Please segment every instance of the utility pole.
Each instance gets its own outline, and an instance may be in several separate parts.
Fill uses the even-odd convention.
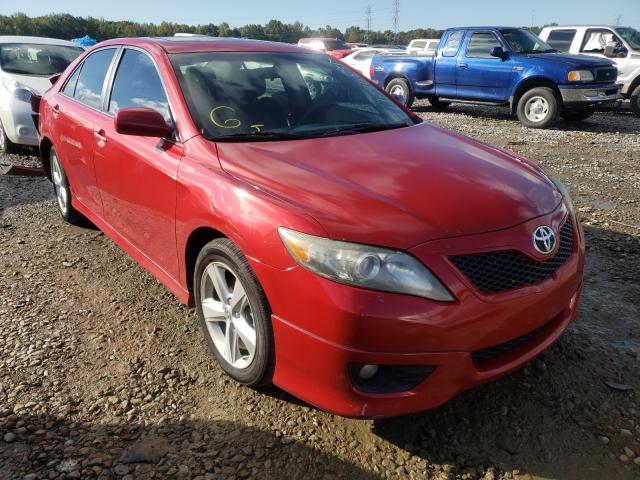
[[[616,17],[615,23],[616,27],[620,27],[623,15],[622,14],[618,14]]]
[[[367,44],[371,43],[371,28],[372,12],[372,8],[369,4],[366,8],[366,42]]]
[[[400,1],[398,0],[393,0],[393,25],[394,39],[394,43],[397,43],[398,39],[399,27],[399,21]]]

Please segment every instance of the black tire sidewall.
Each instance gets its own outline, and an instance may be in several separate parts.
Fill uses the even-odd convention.
[[[393,87],[397,85],[402,86],[405,92],[405,100],[404,105],[409,108],[413,105],[414,100],[414,96],[408,83],[405,79],[401,78],[394,78],[387,84],[386,91],[391,95],[391,91]],[[396,98],[396,100],[400,102],[400,100]]]
[[[532,128],[548,128],[557,122],[560,111],[560,103],[555,92],[551,88],[545,87],[536,87],[524,93],[519,99],[517,107],[517,115],[520,122],[527,127]],[[549,105],[549,112],[546,118],[540,122],[531,122],[526,116],[524,111],[527,101],[533,96],[540,96],[544,98]]]
[[[265,294],[248,262],[236,244],[227,239],[216,239],[205,245],[198,256],[194,272],[193,287],[196,309],[201,329],[210,350],[224,371],[238,382],[247,386],[256,387],[270,383],[275,361],[273,333],[271,323],[271,311]],[[247,294],[253,316],[256,333],[256,352],[252,363],[246,369],[237,369],[227,362],[215,346],[209,334],[202,310],[200,286],[203,273],[208,265],[215,261],[225,263],[241,281]]]
[[[639,85],[634,88],[634,89],[631,94],[630,99],[630,107],[633,112],[637,115],[640,116],[640,85]]]
[[[17,145],[10,140],[3,125],[0,119],[0,127],[1,125],[0,133],[4,138],[4,143],[5,147],[0,149],[0,153],[7,154],[12,154],[17,152]]]
[[[434,109],[444,109],[451,105],[452,102],[440,100],[438,97],[430,96],[428,99],[431,105]]]

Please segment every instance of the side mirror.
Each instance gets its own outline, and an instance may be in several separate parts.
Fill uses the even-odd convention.
[[[118,111],[115,116],[114,122],[116,131],[120,134],[163,138],[169,136],[172,131],[172,129],[166,122],[162,115],[155,110],[148,108],[126,108]]]
[[[493,47],[490,52],[491,57],[496,57],[504,60],[507,56],[507,54],[503,48],[499,46],[497,47]]]

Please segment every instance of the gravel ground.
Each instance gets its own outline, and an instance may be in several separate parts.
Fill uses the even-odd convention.
[[[502,109],[453,105],[447,112],[436,112],[419,103],[415,110],[437,124],[529,156],[570,186],[588,236],[588,260],[580,317],[560,341],[536,361],[510,377],[465,393],[442,408],[416,415],[381,421],[344,419],[319,411],[274,388],[256,391],[231,383],[208,353],[194,315],[98,230],[68,226],[59,219],[49,183],[41,178],[0,177],[0,465],[0,479],[100,478],[105,479],[173,478],[182,479],[294,478],[529,479],[640,479],[640,235],[640,119],[624,113],[599,113],[587,122],[541,131],[525,129]],[[36,162],[31,151],[1,160],[30,165]]]

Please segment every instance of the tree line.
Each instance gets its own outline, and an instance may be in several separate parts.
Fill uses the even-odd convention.
[[[278,20],[270,20],[266,25],[250,24],[240,27],[231,27],[227,22],[190,25],[163,21],[158,24],[127,21],[113,21],[91,17],[76,17],[69,14],[52,14],[35,17],[30,17],[22,13],[16,13],[8,16],[0,14],[0,35],[25,35],[69,39],[81,37],[87,34],[99,41],[120,37],[155,36],[172,36],[176,33],[191,33],[222,37],[239,37],[293,43],[304,37],[323,37],[336,38],[355,43],[384,44],[407,44],[414,38],[440,38],[443,30],[428,28],[400,32],[396,35],[394,31],[368,31],[358,26],[351,26],[342,31],[329,25],[314,29],[299,22],[285,23]],[[538,34],[541,27],[536,27],[531,30]]]

